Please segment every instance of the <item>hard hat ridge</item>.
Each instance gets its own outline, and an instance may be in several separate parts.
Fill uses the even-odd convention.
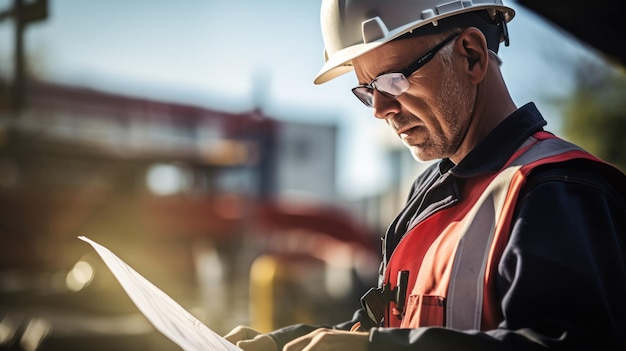
[[[413,37],[441,33],[453,28],[463,28],[474,27],[480,30],[484,35],[487,41],[488,48],[498,54],[500,42],[504,42],[507,47],[509,43],[507,25],[503,18],[500,18],[501,12],[492,15],[486,10],[477,10],[445,18],[435,23],[432,22],[402,35],[394,40],[398,40]]]

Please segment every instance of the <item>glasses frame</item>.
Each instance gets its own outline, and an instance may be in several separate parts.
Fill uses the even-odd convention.
[[[401,95],[409,88],[410,84],[398,94],[394,94],[381,89],[376,82],[382,77],[393,77],[402,79],[408,82],[408,78],[418,70],[425,65],[446,45],[462,33],[458,32],[450,35],[430,50],[428,52],[406,67],[398,71],[382,74],[373,79],[369,84],[360,85],[351,89],[352,91],[359,100],[368,107],[373,108],[374,97],[373,90],[375,89],[384,95],[394,99]]]

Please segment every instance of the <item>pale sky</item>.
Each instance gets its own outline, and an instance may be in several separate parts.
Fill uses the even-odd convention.
[[[340,130],[339,183],[343,189],[364,189],[362,194],[373,193],[387,184],[389,175],[378,144],[384,124],[371,116],[371,111],[360,104],[349,90],[357,81],[351,73],[323,85],[313,85],[312,80],[323,62],[323,46],[319,25],[320,0],[238,0],[49,0],[49,19],[29,27],[26,38],[27,52],[39,77],[49,81],[87,87],[129,95],[191,104],[217,110],[245,112],[259,105],[267,115],[280,119],[302,119],[324,122],[338,122]],[[517,15],[509,25],[512,46],[500,48],[500,55],[504,62],[502,69],[512,95],[518,105],[535,100],[554,130],[558,129],[558,112],[549,103],[550,98],[567,96],[573,81],[572,59],[581,55],[588,56],[588,51],[566,34],[547,26],[533,14],[510,1],[504,2],[517,8]],[[4,77],[11,72],[12,26],[8,20],[0,24],[0,71]],[[12,0],[0,0],[0,12],[11,4]]]

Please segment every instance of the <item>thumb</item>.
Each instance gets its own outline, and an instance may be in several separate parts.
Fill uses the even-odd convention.
[[[274,339],[268,335],[260,334],[250,340],[243,340],[236,343],[236,346],[246,351],[277,351],[278,347]]]
[[[252,339],[257,336],[261,334],[261,333],[254,329],[246,326],[237,326],[223,337],[233,344],[239,341]]]

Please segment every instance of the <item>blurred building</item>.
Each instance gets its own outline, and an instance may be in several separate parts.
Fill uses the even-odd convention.
[[[336,126],[276,120],[256,110],[236,115],[192,106],[137,98],[73,87],[30,82],[20,111],[5,108],[0,113],[0,249],[0,329],[10,332],[0,335],[0,349],[22,350],[27,326],[36,323],[41,340],[29,340],[41,350],[80,349],[88,342],[92,349],[135,349],[137,344],[154,345],[143,349],[166,350],[169,344],[141,316],[91,249],[75,237],[82,234],[105,245],[143,275],[220,333],[244,322],[265,329],[291,323],[342,320],[358,305],[358,296],[373,282],[379,241],[351,209],[337,199],[335,188]]]
[[[276,179],[278,193],[284,195],[295,193],[304,196],[310,196],[320,199],[332,200],[337,198],[336,166],[337,160],[337,126],[333,124],[314,124],[309,122],[289,121],[283,121],[279,127],[277,151],[277,165]]]

